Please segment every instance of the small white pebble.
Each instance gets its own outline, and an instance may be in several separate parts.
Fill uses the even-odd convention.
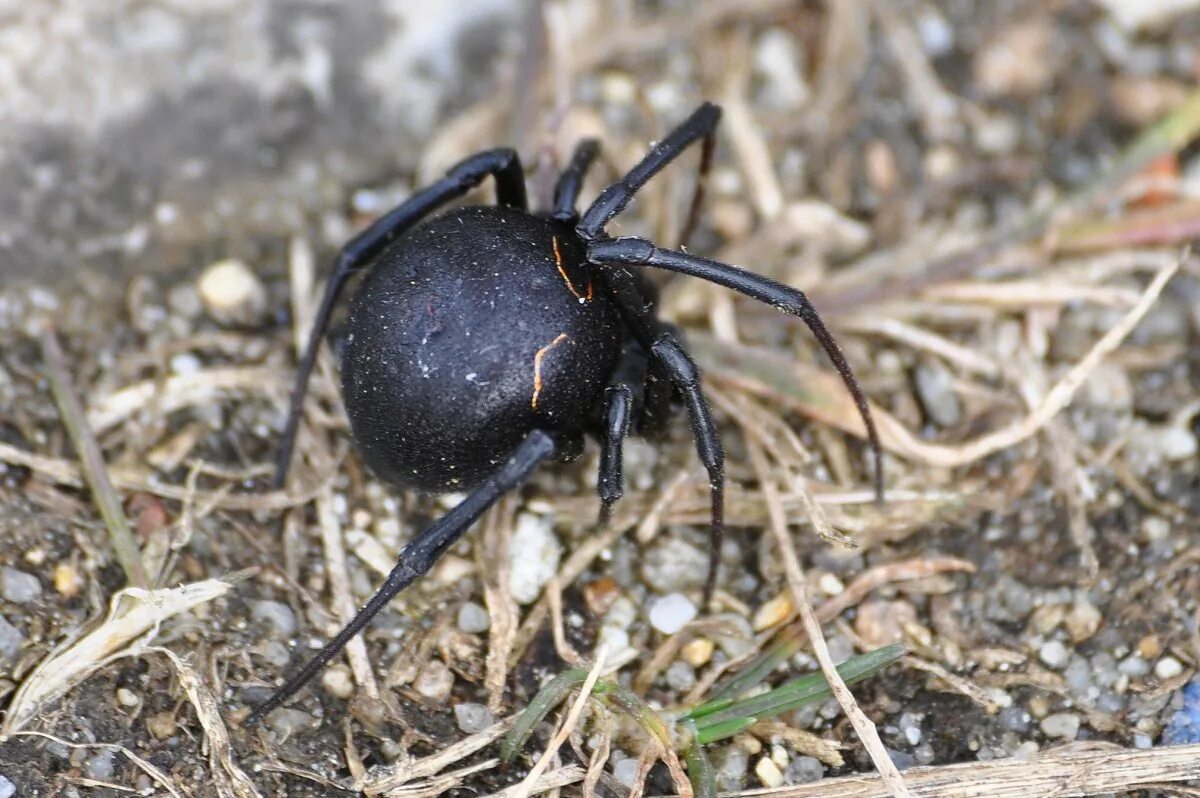
[[[636,782],[638,769],[638,759],[630,757],[617,761],[613,766],[613,776],[616,781],[625,786],[632,788]]]
[[[553,522],[550,517],[523,513],[518,516],[509,547],[510,569],[510,592],[516,602],[523,605],[531,603],[537,599],[544,585],[557,571],[562,551],[560,543],[553,533]]]
[[[0,798],[14,798],[17,794],[16,785],[10,780],[7,777],[0,775]]]
[[[128,708],[132,708],[137,706],[139,702],[138,696],[132,691],[127,688],[122,687],[117,689],[116,694],[116,699],[119,705]]]
[[[1183,665],[1179,660],[1172,656],[1166,656],[1161,659],[1155,664],[1154,671],[1155,676],[1160,680],[1166,680],[1174,678],[1183,673]]]
[[[460,631],[469,634],[477,634],[487,631],[490,625],[490,617],[486,609],[477,603],[469,601],[460,606],[457,618],[457,625]]]
[[[1043,733],[1048,737],[1071,741],[1075,739],[1080,728],[1081,720],[1078,715],[1063,712],[1051,714],[1042,719],[1039,725]]]
[[[449,698],[454,681],[454,675],[444,663],[437,659],[433,659],[426,663],[420,670],[413,686],[417,693],[423,697],[435,702],[444,702]]]
[[[762,757],[758,761],[755,767],[756,776],[765,787],[774,789],[780,787],[784,784],[784,776],[774,761],[769,757]]]
[[[833,573],[826,572],[821,575],[818,580],[818,587],[826,596],[836,596],[841,594],[845,589],[844,583]]]
[[[14,603],[28,603],[40,597],[42,593],[42,588],[40,582],[36,576],[10,567],[5,567],[0,570],[0,594],[5,599]]]
[[[188,352],[184,352],[175,355],[170,358],[169,365],[171,372],[177,375],[191,375],[195,374],[201,370],[203,366],[202,362],[195,354]]]
[[[328,693],[339,699],[348,700],[354,695],[355,689],[352,677],[348,666],[337,664],[327,668],[322,675],[322,684]]]
[[[1048,667],[1056,669],[1061,669],[1067,664],[1070,658],[1070,652],[1062,642],[1057,640],[1051,640],[1042,645],[1038,653],[1039,659]]]
[[[695,605],[685,595],[678,593],[672,593],[654,602],[649,611],[649,621],[655,629],[665,634],[675,634],[698,615],[698,611]]]
[[[202,272],[197,282],[197,290],[208,314],[219,324],[254,324],[262,319],[267,308],[268,299],[266,290],[258,276],[244,262],[230,259],[213,263]]]
[[[490,710],[484,705],[476,703],[462,703],[454,706],[456,721],[461,731],[471,734],[480,732],[494,724],[495,720]]]

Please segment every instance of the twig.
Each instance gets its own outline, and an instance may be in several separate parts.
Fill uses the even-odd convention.
[[[83,473],[109,534],[114,551],[130,585],[137,587],[149,587],[150,583],[137,544],[109,475],[100,447],[87,422],[84,409],[74,386],[62,351],[53,328],[47,325],[40,341],[52,390],[65,426],[78,454]]]
[[[808,596],[807,580],[790,538],[779,495],[767,466],[766,460],[759,443],[753,436],[748,436],[746,446],[767,502],[771,528],[784,563],[787,580],[817,659],[835,697],[850,721],[880,774],[890,794],[896,798],[911,798],[911,794],[898,770],[886,751],[875,727],[858,706],[844,681],[837,672],[823,637],[821,625],[814,612]]]
[[[922,798],[1029,798],[1072,798],[1102,794],[1122,793],[1153,783],[1176,782],[1200,778],[1200,745],[1154,748],[1145,750],[1125,749],[1110,745],[1091,743],[1065,746],[1028,759],[1011,759],[972,762],[938,767],[915,767],[905,771],[906,782]],[[890,791],[879,777],[872,775],[859,775],[770,790],[756,790],[739,793],[737,798],[888,798]]]

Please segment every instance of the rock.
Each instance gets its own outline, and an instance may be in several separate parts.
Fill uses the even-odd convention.
[[[463,732],[471,734],[483,731],[495,723],[495,718],[489,709],[484,705],[476,703],[462,703],[454,706],[454,711],[457,724]]]
[[[1064,625],[1073,643],[1081,643],[1092,637],[1099,627],[1102,620],[1102,616],[1099,610],[1085,598],[1076,602],[1067,613],[1064,619]]]
[[[16,658],[19,653],[25,639],[21,631],[9,623],[4,617],[0,615],[0,662],[10,661]]]
[[[252,326],[263,321],[268,307],[268,299],[265,287],[257,274],[241,261],[229,259],[216,262],[207,267],[200,275],[197,281],[197,291],[207,313],[217,324],[239,326]]]
[[[111,779],[115,772],[114,752],[110,750],[102,750],[86,760],[83,767],[84,774],[87,778],[104,781]]]
[[[267,725],[281,738],[290,738],[301,732],[312,728],[317,725],[316,719],[311,715],[300,710],[284,707],[273,712],[268,716]]]
[[[741,790],[749,765],[749,755],[745,749],[737,745],[727,745],[716,763],[716,779],[718,788],[722,792],[735,792]]]
[[[490,617],[486,609],[477,603],[469,601],[461,605],[457,618],[457,626],[460,631],[470,634],[479,634],[487,631],[490,625]]]
[[[1039,659],[1048,667],[1058,670],[1066,666],[1070,658],[1070,652],[1066,646],[1060,641],[1056,640],[1051,640],[1042,645],[1038,653]]]
[[[1177,677],[1183,673],[1183,665],[1179,660],[1172,656],[1168,656],[1161,659],[1155,664],[1154,671],[1155,676],[1161,681],[1165,681]]]
[[[707,577],[709,554],[678,535],[661,536],[646,553],[642,562],[642,577],[647,586],[662,594],[684,591],[701,587]]]
[[[914,370],[913,377],[917,397],[928,420],[935,425],[942,428],[952,427],[961,420],[962,412],[961,403],[953,387],[953,376],[949,369],[939,360],[932,358],[923,358]]]
[[[413,684],[415,691],[423,697],[434,703],[444,703],[449,699],[454,681],[454,675],[446,665],[439,659],[432,659],[422,666]]]
[[[789,592],[783,592],[768,600],[755,611],[752,621],[752,627],[755,632],[759,632],[777,625],[788,619],[794,610],[791,597]]]
[[[292,609],[287,605],[280,602],[269,600],[257,600],[250,602],[252,622],[265,630],[270,637],[279,640],[285,640],[290,638],[295,634],[297,627],[296,617]]]
[[[775,789],[781,787],[784,783],[784,776],[774,761],[768,757],[762,757],[757,762],[755,768],[755,773],[761,783],[766,787],[770,789]]]
[[[696,685],[695,669],[686,662],[680,660],[670,664],[665,673],[665,680],[672,689],[682,693],[689,691]]]
[[[510,569],[509,587],[513,599],[520,605],[530,604],[538,598],[544,585],[557,571],[561,556],[561,545],[553,533],[552,518],[521,512],[517,519],[509,547]]]
[[[888,601],[884,600],[873,600],[861,605],[854,621],[854,627],[856,632],[871,649],[903,641],[905,625],[916,622],[918,618],[916,610],[911,603],[903,600]]]
[[[649,620],[652,627],[665,634],[675,634],[698,615],[698,611],[695,605],[685,596],[679,593],[672,593],[654,602],[651,606],[649,612]]]
[[[637,758],[631,757],[618,760],[613,766],[613,776],[616,781],[624,786],[633,788],[637,780],[638,762]]]
[[[334,697],[344,700],[350,699],[355,693],[354,682],[350,670],[346,665],[338,663],[329,667],[322,673],[321,682],[326,691]]]
[[[140,700],[137,694],[125,687],[121,687],[116,690],[115,697],[119,705],[126,708],[132,708],[137,706]]]
[[[785,772],[788,783],[799,784],[817,781],[823,777],[826,769],[821,761],[811,756],[799,756],[789,762]]]
[[[701,667],[709,662],[715,650],[715,644],[707,638],[697,638],[684,645],[680,653],[682,660],[694,667]]]
[[[17,794],[17,790],[16,786],[11,780],[0,774],[0,798],[14,798]]]
[[[1039,725],[1043,733],[1048,737],[1072,742],[1077,736],[1081,723],[1081,718],[1077,714],[1063,712],[1049,715],[1042,719]]]
[[[36,576],[10,567],[2,567],[0,571],[0,596],[13,603],[27,603],[41,597],[42,589],[40,582]]]

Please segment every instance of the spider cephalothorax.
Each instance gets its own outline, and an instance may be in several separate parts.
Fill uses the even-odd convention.
[[[486,150],[454,166],[443,179],[415,194],[342,247],[330,276],[296,378],[276,477],[281,485],[289,465],[308,380],[338,297],[351,275],[370,269],[353,299],[342,365],[344,400],[355,440],[369,466],[390,483],[432,492],[469,491],[465,499],[406,546],[384,584],[343,631],[247,718],[256,721],[296,692],[395,596],[433,565],[501,495],[523,483],[541,461],[575,457],[589,433],[602,443],[598,484],[603,519],[622,493],[621,448],[632,427],[644,434],[661,428],[678,396],[687,408],[699,456],[710,478],[712,547],[705,602],[714,588],[723,523],[724,453],[700,384],[700,374],[673,328],[658,319],[655,290],[639,271],[649,266],[696,276],[748,295],[804,320],[832,359],[858,406],[876,456],[875,489],[882,493],[879,443],[867,403],[832,337],[803,293],[752,272],[636,238],[609,238],[604,228],[644,184],[692,143],[702,142],[701,176],[709,166],[720,108],[706,102],[620,180],[606,187],[581,216],[575,208],[584,176],[597,155],[596,141],[582,141],[559,179],[552,208],[542,214],[529,212],[520,160],[513,149]],[[490,174],[496,183],[498,205],[458,208],[418,224],[441,206],[477,186]],[[701,195],[698,188],[689,217],[689,228]]]

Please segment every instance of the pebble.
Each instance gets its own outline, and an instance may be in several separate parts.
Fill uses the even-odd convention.
[[[787,781],[792,784],[815,782],[824,776],[826,768],[819,760],[811,756],[799,756],[789,762],[786,771]]]
[[[355,686],[349,668],[345,665],[339,663],[326,668],[321,677],[322,685],[328,693],[337,698],[344,700],[350,699],[355,694]]]
[[[0,662],[14,659],[18,654],[24,641],[24,635],[15,627],[11,624],[0,614]]]
[[[110,780],[115,773],[114,752],[110,750],[102,750],[85,761],[83,771],[86,777],[97,780]]]
[[[752,629],[757,632],[776,626],[789,618],[794,609],[790,594],[785,592],[778,595],[762,604],[754,614],[752,621]]]
[[[922,716],[914,713],[906,712],[901,714],[898,723],[899,729],[910,746],[917,746],[921,741],[922,737],[921,724]]]
[[[1172,656],[1162,657],[1155,665],[1154,673],[1157,678],[1163,681],[1177,677],[1183,673],[1183,665],[1179,660]]]
[[[1166,745],[1173,745],[1192,744],[1200,742],[1200,681],[1192,680],[1182,690],[1182,706],[1172,715],[1162,736],[1162,743]]]
[[[42,589],[40,582],[36,576],[10,567],[0,568],[0,596],[13,603],[27,603],[41,597]]]
[[[773,789],[780,787],[784,784],[784,776],[774,761],[769,757],[762,757],[758,761],[755,767],[755,773],[759,780],[765,787]]]
[[[1055,640],[1051,640],[1042,645],[1038,653],[1039,659],[1048,667],[1058,670],[1066,666],[1070,659],[1071,652],[1061,641]]]
[[[560,543],[553,533],[553,521],[549,516],[535,515],[531,513],[521,513],[517,518],[509,549],[510,567],[510,593],[517,604],[528,605],[539,597],[542,588],[557,571],[562,551]]]
[[[121,706],[127,708],[131,708],[136,707],[139,703],[139,698],[137,694],[125,687],[117,688],[115,695],[117,703]]]
[[[652,627],[665,634],[675,634],[698,615],[698,610],[691,600],[679,593],[671,593],[656,601],[651,606],[649,612],[649,620]]]
[[[279,640],[268,640],[262,642],[255,650],[265,661],[278,667],[282,668],[288,665],[291,659],[291,654],[287,646]]]
[[[287,604],[270,600],[257,600],[251,602],[251,619],[257,625],[265,628],[270,636],[276,639],[287,639],[296,633],[297,624],[294,612]]]
[[[495,724],[495,719],[491,711],[484,705],[476,703],[462,703],[454,706],[454,712],[457,724],[461,731],[472,734],[480,732]]]
[[[988,36],[986,46],[979,50],[974,60],[974,76],[979,88],[989,95],[1033,96],[1041,92],[1054,75],[1054,29],[1050,18],[1043,14],[1036,14]]]
[[[1073,643],[1081,643],[1091,638],[1096,632],[1102,620],[1101,612],[1086,599],[1081,599],[1074,604],[1067,613],[1064,619],[1064,625],[1070,638]]]
[[[913,379],[917,397],[928,420],[938,427],[945,428],[954,426],[962,419],[962,405],[953,387],[953,376],[949,369],[940,361],[932,358],[925,358],[915,367]]]
[[[422,666],[414,682],[414,688],[419,695],[433,702],[444,702],[449,698],[454,681],[454,675],[450,670],[441,660],[433,659]]]
[[[1080,728],[1081,720],[1078,715],[1063,712],[1049,715],[1042,719],[1039,725],[1042,732],[1048,737],[1069,741],[1073,741],[1076,737]]]
[[[854,622],[855,631],[872,649],[903,641],[905,627],[918,621],[917,611],[912,604],[903,600],[876,600],[867,602],[861,605]]]
[[[1128,463],[1138,474],[1144,474],[1163,467],[1164,462],[1180,462],[1194,458],[1197,453],[1197,438],[1188,430],[1180,426],[1154,425],[1138,420],[1132,425],[1125,452]]]
[[[664,536],[648,550],[642,562],[642,576],[645,583],[659,593],[681,592],[702,586],[707,576],[709,554],[678,536]]]
[[[55,566],[53,573],[53,581],[55,589],[59,594],[67,598],[71,598],[79,594],[83,586],[83,580],[79,570],[70,563],[61,563]]]
[[[665,671],[665,680],[672,689],[682,693],[690,690],[696,685],[696,677],[694,668],[685,661],[675,661]]]
[[[613,765],[613,776],[616,781],[625,786],[630,788],[634,787],[637,779],[638,765],[638,759],[631,757],[619,760]]]
[[[1131,655],[1120,662],[1118,666],[1118,671],[1122,674],[1132,677],[1140,677],[1149,674],[1150,670],[1150,665],[1145,659],[1137,655]]]
[[[202,272],[197,281],[197,291],[206,311],[213,320],[222,325],[252,325],[262,321],[267,310],[268,300],[266,289],[256,273],[240,260],[229,259],[213,263]]]
[[[745,749],[736,745],[728,745],[724,750],[716,770],[716,779],[719,790],[723,792],[734,792],[742,789],[749,763],[749,755]]]
[[[490,625],[490,616],[484,607],[474,602],[468,601],[461,605],[457,618],[457,626],[460,631],[470,634],[478,634],[487,631]]]
[[[715,644],[707,638],[698,638],[684,645],[680,653],[681,659],[693,667],[701,667],[709,662],[715,650]]]
[[[302,731],[312,728],[316,725],[315,719],[310,715],[298,709],[282,708],[275,711],[268,716],[267,723],[274,732],[281,738],[289,738]]]
[[[16,786],[11,780],[0,774],[0,798],[14,798],[17,794],[17,790]]]

